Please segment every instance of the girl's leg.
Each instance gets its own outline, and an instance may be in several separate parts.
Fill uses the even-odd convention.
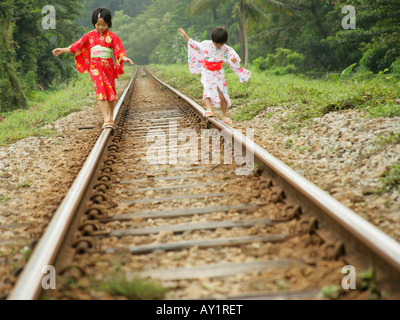
[[[227,119],[227,102],[224,96],[221,92],[219,88],[218,89],[219,97],[221,101],[220,103],[221,107],[222,116],[223,120]]]
[[[100,108],[103,115],[103,121],[104,119],[103,127],[109,127],[113,125],[113,113],[116,103],[116,101],[112,101],[100,100],[99,103]]]
[[[99,100],[99,103],[100,109],[102,113],[104,122],[107,122],[105,121],[109,120],[109,115],[108,117],[109,112],[108,101],[104,100]]]
[[[99,103],[100,108],[103,115],[104,122],[106,121],[113,120],[113,115],[114,109],[116,105],[117,101],[112,101],[100,100]]]
[[[117,103],[117,100],[113,100],[115,101],[107,101],[108,105],[108,112],[109,120],[113,121],[113,114],[115,107]]]
[[[207,98],[205,99],[206,111],[211,112],[212,112],[212,108],[211,99],[209,98]]]
[[[206,89],[208,86],[207,82],[207,78],[202,74],[201,79],[201,83],[203,86],[203,97],[208,95],[207,89]],[[208,97],[204,99],[206,111],[208,112],[212,112],[212,107],[211,98]]]

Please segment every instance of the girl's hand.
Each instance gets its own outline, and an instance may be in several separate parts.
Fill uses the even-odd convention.
[[[52,52],[55,57],[56,57],[63,53],[69,52],[69,48],[57,48],[52,51]]]
[[[120,59],[124,62],[128,62],[132,65],[134,65],[134,62],[130,59],[125,56],[124,56]]]
[[[182,28],[179,28],[178,33],[179,33],[183,36],[181,37],[184,37],[188,42],[190,38],[189,37],[184,31]]]

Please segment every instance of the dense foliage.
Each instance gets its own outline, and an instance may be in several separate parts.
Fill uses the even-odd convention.
[[[42,21],[49,12],[42,13],[42,8],[49,4],[46,0],[3,0],[0,4],[0,15],[2,27],[0,39],[0,90],[3,97],[0,101],[0,111],[11,110],[26,106],[26,99],[37,91],[57,84],[72,77],[74,70],[74,66],[70,57],[54,58],[51,52],[56,46],[65,46],[70,44],[82,28],[72,22],[78,16],[82,6],[80,0],[57,0],[51,1],[56,13],[56,22],[55,29],[43,28]]]
[[[190,36],[198,40],[209,39],[211,30],[218,25],[225,26],[229,33],[229,45],[242,55],[248,52],[248,61],[254,68],[275,74],[292,73],[323,74],[334,71],[341,71],[357,63],[353,71],[376,74],[386,69],[393,73],[400,73],[400,36],[399,32],[400,18],[400,0],[284,0],[280,1],[264,0],[97,0],[53,0],[51,4],[56,10],[56,29],[43,29],[41,24],[44,16],[42,9],[49,2],[42,0],[0,0],[0,89],[3,98],[0,102],[0,112],[21,108],[27,105],[27,100],[38,91],[53,87],[72,78],[76,73],[71,55],[63,55],[55,59],[51,54],[52,48],[68,46],[91,28],[91,12],[98,7],[108,7],[113,15],[113,31],[120,36],[129,56],[137,64],[143,65],[151,63],[166,64],[186,62],[186,43],[176,32],[182,26]],[[345,5],[352,5],[355,13],[355,28],[344,29],[343,22],[349,15],[341,11]],[[246,36],[246,51],[243,51],[243,31]]]

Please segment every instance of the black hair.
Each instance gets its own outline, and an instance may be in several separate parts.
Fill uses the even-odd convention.
[[[215,27],[212,32],[211,35],[212,41],[219,44],[223,44],[227,43],[228,39],[228,34],[225,28],[221,27]]]
[[[108,24],[108,28],[111,28],[112,26],[111,12],[106,8],[98,8],[94,10],[92,14],[92,23],[94,27],[97,22],[98,18],[103,18],[104,22]]]

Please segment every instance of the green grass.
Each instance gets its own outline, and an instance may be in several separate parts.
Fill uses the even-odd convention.
[[[51,136],[56,135],[55,131],[49,128],[44,128],[44,126],[68,115],[68,114],[83,110],[85,106],[97,104],[97,101],[90,75],[78,73],[76,78],[67,83],[55,84],[49,89],[44,91],[30,92],[28,96],[28,109],[18,109],[14,111],[5,113],[0,113],[0,146],[10,144],[29,136]],[[125,81],[131,78],[136,67],[134,68],[126,68],[124,73],[118,80]],[[117,90],[119,89],[117,82]]]
[[[133,280],[127,280],[126,277],[120,274],[116,274],[110,279],[105,282],[100,288],[112,295],[117,296],[124,296],[130,300],[140,300],[163,299],[167,293],[167,289],[163,287],[158,283],[156,281],[144,279],[136,276]]]
[[[0,195],[0,204],[6,204],[7,201],[11,200],[11,197],[2,195]]]
[[[391,192],[399,189],[400,185],[400,162],[398,162],[395,164],[386,171],[381,179],[382,185],[382,190],[379,192]]]
[[[390,132],[388,136],[382,136],[378,137],[376,144],[379,146],[391,144],[393,144],[395,145],[400,143],[400,131],[395,133],[394,132]]]
[[[30,180],[24,181],[17,186],[17,188],[28,188],[32,185],[33,181],[29,179]]]
[[[71,113],[82,110],[85,105],[96,103],[96,97],[92,93],[94,90],[90,78],[87,74],[82,74],[68,84],[62,84],[54,90],[49,90],[32,94],[27,109],[19,109],[2,115],[4,119],[0,124],[0,146],[12,143],[29,136],[44,136],[55,135],[54,131],[48,128],[44,129],[43,127],[48,124]]]
[[[108,293],[113,296],[123,296],[130,300],[142,300],[161,299],[165,298],[167,292],[167,288],[163,287],[160,281],[152,279],[143,278],[139,276],[136,276],[129,278],[123,270],[122,267],[125,263],[123,257],[117,255],[116,259],[111,261],[112,269],[112,273],[105,277],[101,282],[96,281],[92,282],[94,288]]]

